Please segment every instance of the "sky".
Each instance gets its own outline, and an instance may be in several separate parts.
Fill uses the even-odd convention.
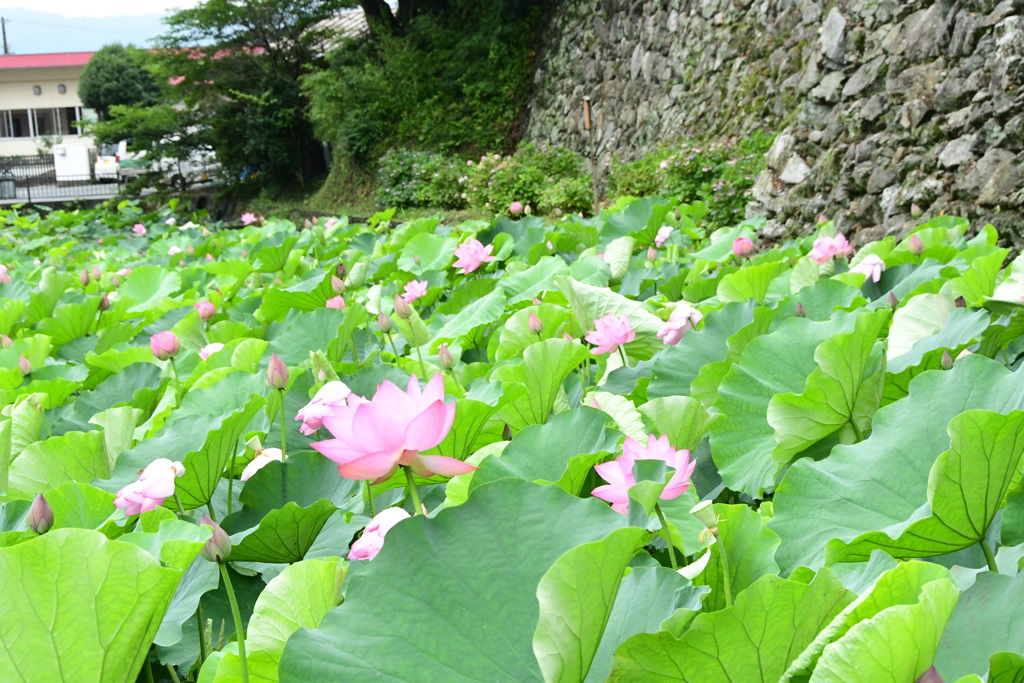
[[[63,17],[103,17],[161,15],[169,10],[190,8],[196,5],[199,0],[88,0],[84,2],[80,0],[0,0],[0,14],[6,8],[18,8],[59,15]]]

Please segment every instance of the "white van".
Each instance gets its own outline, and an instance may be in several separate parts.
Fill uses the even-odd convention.
[[[130,140],[122,140],[115,143],[105,143],[101,145],[97,153],[94,164],[94,177],[98,182],[111,181],[118,182],[126,176],[137,175],[149,168],[150,164],[145,158],[145,152],[129,152]]]

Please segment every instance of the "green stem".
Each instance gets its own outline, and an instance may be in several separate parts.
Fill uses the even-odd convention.
[[[851,417],[849,423],[852,428],[857,439],[858,443],[864,440],[863,434],[862,433],[855,423]]]
[[[285,408],[284,401],[285,397],[283,389],[278,389],[281,402],[281,411],[280,415],[281,433],[281,445],[282,457],[287,457],[286,444],[286,431]]]
[[[674,571],[678,569],[678,565],[670,532],[669,533],[668,524],[659,504],[655,503],[655,511],[661,524],[660,532],[668,547],[668,551],[671,567]]]
[[[241,616],[226,564],[220,563],[219,566],[229,600],[233,618],[235,623],[241,678],[242,683],[248,683],[249,679],[248,675],[245,645],[245,637],[242,624]]]
[[[425,374],[425,365],[423,359],[421,350],[419,346],[416,346],[416,351],[420,366],[420,372]]]
[[[287,457],[286,444],[285,402],[284,404],[285,394],[284,388],[279,390],[281,409],[280,419],[281,425],[281,440],[282,462],[281,474],[282,482],[282,492],[283,500],[287,502],[288,498],[287,487],[287,471],[283,466],[286,455]]]
[[[389,332],[384,336],[386,336],[391,347],[396,360],[399,358],[395,344],[392,336]]]
[[[622,361],[623,367],[629,367],[626,355],[625,354],[623,345],[619,345],[618,350]]]
[[[178,408],[180,405],[178,392],[180,387],[180,383],[175,361],[173,357],[170,357],[170,363],[171,363],[174,381],[175,408]]]
[[[989,570],[995,573],[999,573],[999,571],[994,554],[986,539],[982,538],[979,542],[985,556]]]
[[[207,502],[208,515],[212,521],[216,522],[216,515],[212,506],[212,500]]]
[[[413,502],[414,508],[414,515],[423,515],[422,506],[414,480],[413,474],[410,468],[406,466],[402,466],[406,479],[406,484],[409,495]]]
[[[357,365],[361,363],[358,355],[357,348],[354,336],[350,336],[350,342],[352,350],[353,358],[353,362],[357,364]]]
[[[98,312],[96,323],[96,331],[97,335],[100,330],[100,325],[102,314],[103,313],[102,309],[99,309]]]
[[[151,660],[147,654],[144,670],[147,683],[155,683],[152,668]]]
[[[201,649],[199,664],[200,668],[207,658],[208,656],[208,651],[206,639],[206,624],[200,600],[197,606],[197,610],[196,614],[199,631],[200,651]]]
[[[234,474],[236,462],[236,454],[233,452],[230,460],[229,479],[227,495],[227,515],[232,514],[232,504],[233,488]]]
[[[176,491],[173,495],[174,499],[176,503],[181,517],[184,518],[186,514],[185,510]]]
[[[723,584],[725,595],[726,608],[731,607],[732,603],[731,582],[727,554],[722,538],[720,534],[716,534],[718,543],[720,547],[719,555],[722,561],[723,575]]]
[[[366,480],[366,492],[368,501],[368,505],[370,512],[371,517],[375,517],[376,513],[374,508],[372,488],[370,480]]]
[[[173,683],[180,683],[180,679],[177,674],[173,666],[174,665],[167,664],[167,669],[172,679]]]

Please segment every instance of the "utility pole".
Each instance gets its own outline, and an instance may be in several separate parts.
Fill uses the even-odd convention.
[[[3,50],[4,56],[9,54],[6,32],[6,19],[1,17],[0,18],[0,30],[2,30]]]

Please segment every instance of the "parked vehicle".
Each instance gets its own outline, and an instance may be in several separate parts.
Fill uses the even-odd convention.
[[[131,140],[122,140],[115,143],[104,143],[99,147],[94,164],[94,177],[98,182],[110,181],[119,182],[127,176],[138,175],[149,168],[150,163],[145,157],[145,151],[133,152],[129,150]]]

